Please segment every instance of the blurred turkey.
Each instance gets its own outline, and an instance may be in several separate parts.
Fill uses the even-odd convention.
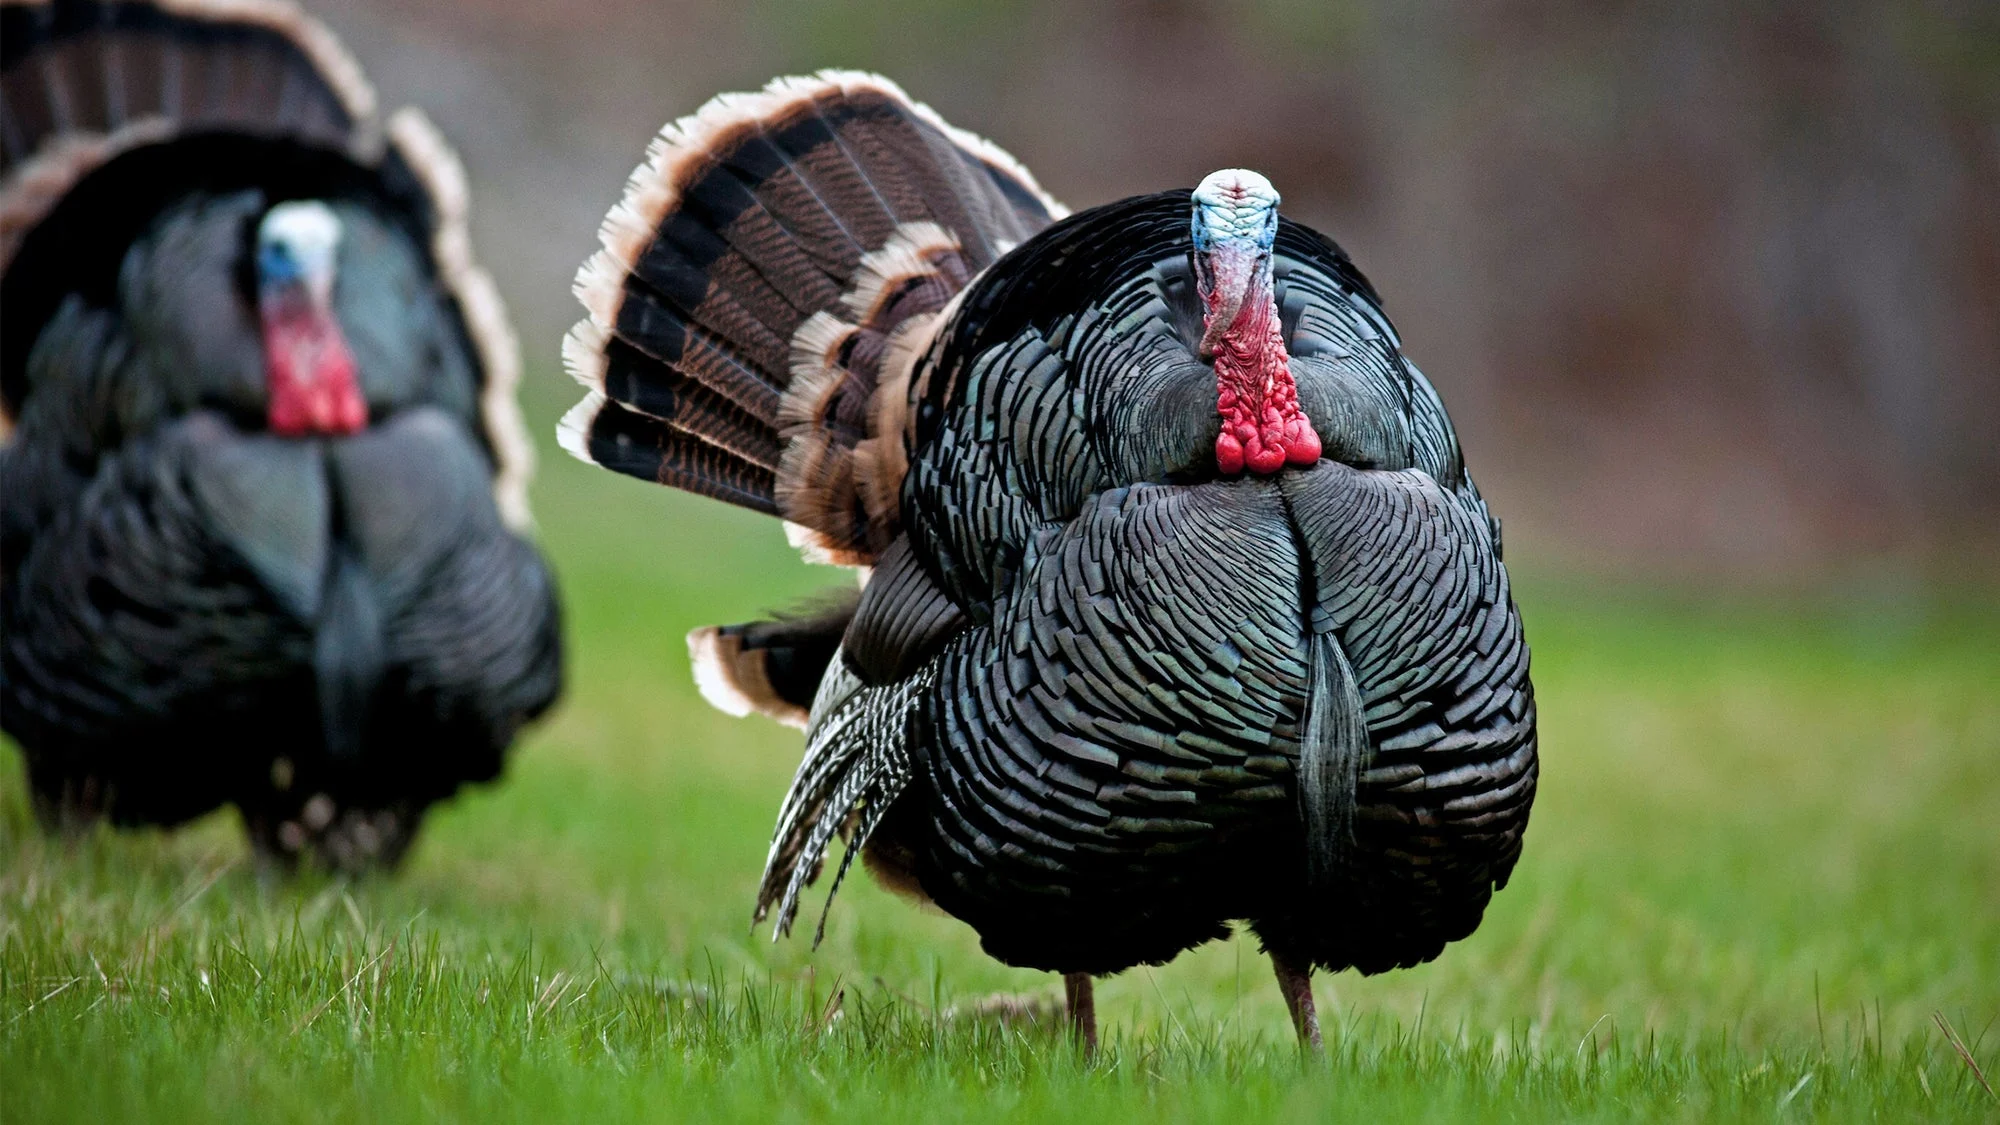
[[[1404,356],[1374,291],[1332,241],[1278,215],[1278,194],[1255,172],[1219,171],[1195,189],[1140,196],[1068,216],[1015,161],[869,74],[828,72],[717,100],[664,130],[602,227],[603,247],[577,279],[589,316],[571,332],[565,358],[590,392],[560,427],[566,449],[602,466],[780,516],[809,557],[861,568],[862,592],[812,617],[696,631],[690,639],[698,681],[723,710],[763,712],[807,730],[807,754],[782,808],[755,912],[787,931],[836,834],[847,840],[833,889],[858,853],[884,882],[964,919],[1000,961],[1064,973],[1077,1031],[1093,1039],[1090,977],[1169,959],[1244,920],[1270,951],[1300,1035],[1319,1042],[1308,979],[1312,969],[1377,971],[1424,962],[1472,930],[1518,856],[1538,772],[1528,657],[1491,520],[1435,392]]]
[[[4,6],[0,268],[4,268],[0,558],[5,564],[0,719],[23,748],[37,808],[47,823],[175,824],[225,803],[238,804],[255,845],[285,863],[307,854],[343,870],[399,859],[429,806],[466,782],[495,778],[517,729],[551,705],[560,685],[558,619],[550,573],[524,537],[529,453],[513,399],[519,358],[495,289],[470,256],[463,175],[454,155],[420,113],[405,108],[382,124],[360,69],[325,29],[284,4],[261,0],[59,1]]]

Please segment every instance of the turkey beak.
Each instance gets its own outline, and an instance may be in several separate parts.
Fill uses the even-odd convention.
[[[1231,240],[1214,242],[1208,249],[1194,253],[1198,290],[1205,308],[1204,331],[1197,349],[1202,362],[1211,362],[1221,341],[1233,326],[1246,302],[1250,300],[1262,274],[1261,265],[1267,253],[1252,243]]]

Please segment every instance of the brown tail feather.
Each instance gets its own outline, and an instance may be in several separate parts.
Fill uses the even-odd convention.
[[[610,346],[606,371],[606,388],[622,403],[681,432],[701,435],[704,441],[741,460],[772,473],[777,469],[781,452],[776,436],[759,418],[673,367],[662,370],[615,339]]]
[[[808,551],[830,561],[866,564],[894,533],[909,368],[923,351],[952,298],[995,257],[1064,213],[1012,159],[989,143],[951,127],[884,78],[830,70],[811,77],[779,79],[756,94],[725,95],[664,129],[601,229],[603,248],[579,272],[576,292],[591,315],[574,328],[563,349],[573,375],[594,393],[564,420],[564,446],[586,460],[785,516]],[[690,441],[714,451],[693,471]],[[598,433],[625,436],[614,449]]]

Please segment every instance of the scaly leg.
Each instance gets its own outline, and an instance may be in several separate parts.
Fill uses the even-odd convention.
[[[1092,977],[1086,973],[1068,973],[1063,976],[1066,1006],[1072,1033],[1083,1046],[1086,1057],[1094,1057],[1098,1045],[1094,1001],[1094,987]]]
[[[1300,964],[1275,951],[1270,956],[1296,1032],[1301,1041],[1309,1044],[1314,1052],[1320,1052],[1324,1046],[1311,989],[1311,964]]]

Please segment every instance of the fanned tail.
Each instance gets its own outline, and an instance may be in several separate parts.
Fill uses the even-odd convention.
[[[758,893],[752,921],[761,922],[776,908],[773,939],[789,935],[804,888],[817,879],[834,836],[845,831],[846,849],[824,904],[813,942],[816,947],[824,933],[826,914],[852,864],[891,805],[909,784],[908,724],[934,678],[935,662],[899,684],[868,688],[836,660],[825,676],[813,709],[812,735],[803,761],[784,802]]]
[[[824,71],[810,77],[777,79],[759,93],[724,95],[663,129],[600,230],[603,248],[579,270],[575,291],[589,312],[564,341],[565,363],[590,393],[562,420],[558,437],[573,455],[608,468],[786,518],[796,542],[821,561],[866,565],[892,538],[902,474],[908,375],[954,296],[995,258],[1065,213],[1012,158],[986,141],[948,125],[885,78],[856,72]]]
[[[564,341],[565,364],[588,393],[558,426],[563,448],[587,462],[785,518],[791,540],[818,561],[872,567],[896,539],[906,456],[911,373],[971,280],[1004,253],[1067,213],[1004,151],[948,124],[885,78],[856,72],[824,71],[809,77],[778,79],[758,93],[725,95],[663,129],[600,229],[602,248],[579,271],[575,291],[588,312]],[[776,932],[787,934],[836,834],[849,841],[833,890],[910,778],[907,726],[932,677],[928,668],[882,688],[863,685],[837,654],[853,607],[810,628],[782,623],[699,630],[689,640],[703,693],[728,713],[762,712],[811,730],[806,756],[781,812],[754,913],[760,922],[776,908]],[[799,708],[803,675],[820,670],[810,712]]]

